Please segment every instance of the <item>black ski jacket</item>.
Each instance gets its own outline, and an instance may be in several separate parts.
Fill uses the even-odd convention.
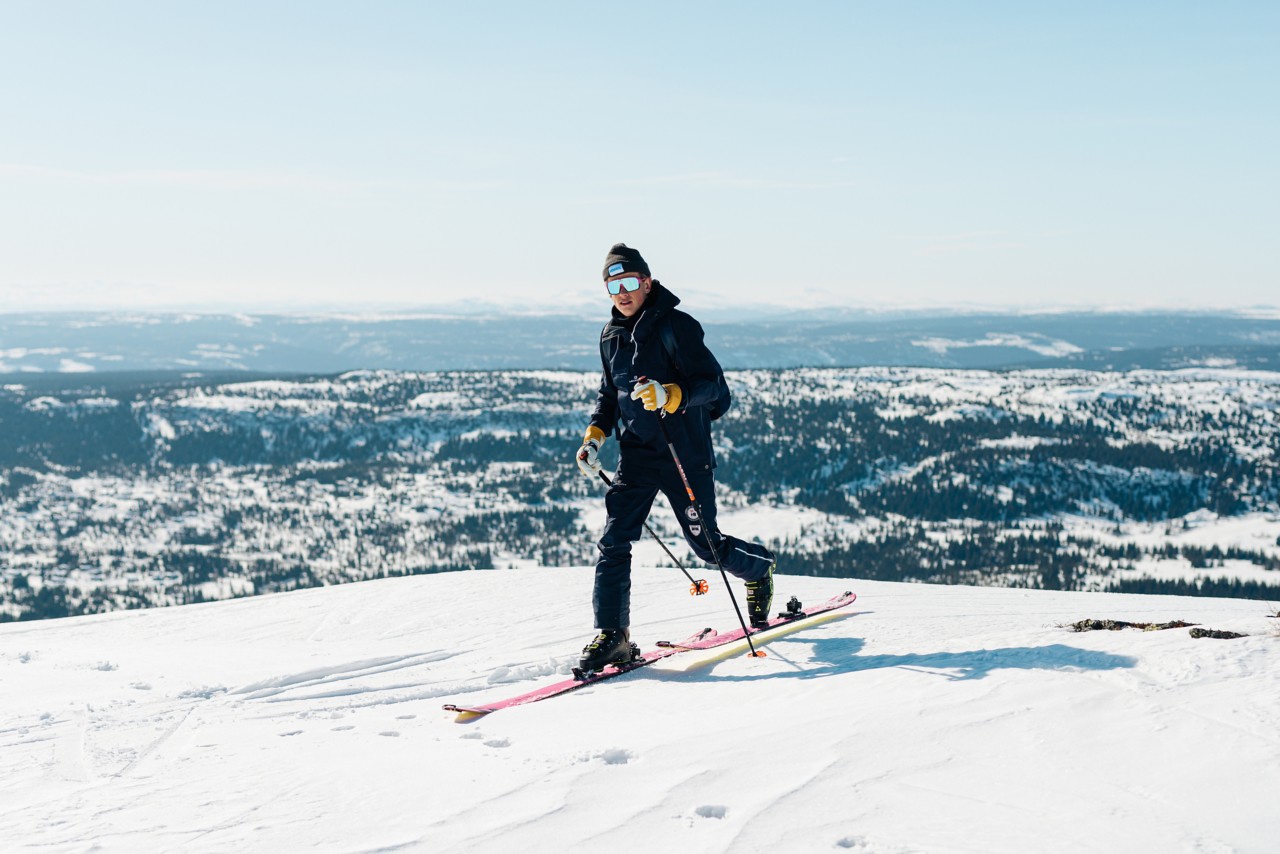
[[[662,468],[674,466],[659,421],[659,413],[645,410],[641,401],[631,399],[630,394],[641,377],[679,385],[683,396],[679,409],[662,420],[687,473],[709,471],[716,467],[709,426],[712,418],[724,414],[716,406],[727,408],[727,387],[721,366],[705,345],[703,329],[693,317],[676,308],[680,299],[655,280],[638,317],[626,318],[613,308],[613,317],[602,332],[601,348],[602,376],[590,424],[618,438],[620,453],[619,477],[626,483],[656,483]],[[674,335],[675,353],[665,346],[659,324],[669,324]]]

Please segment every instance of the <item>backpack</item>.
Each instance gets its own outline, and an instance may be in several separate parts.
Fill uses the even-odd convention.
[[[658,324],[658,332],[668,357],[678,370],[684,373],[679,357],[678,343],[668,316],[663,316]],[[732,397],[722,371],[718,378],[720,392],[715,401],[707,407],[710,420],[716,420],[729,410],[732,404]],[[600,344],[602,358],[606,366],[610,363],[617,347],[616,335],[606,335],[610,327],[608,322],[601,331]]]

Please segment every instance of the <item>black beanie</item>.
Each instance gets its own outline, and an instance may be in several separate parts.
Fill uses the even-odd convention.
[[[605,280],[623,273],[636,273],[646,277],[650,277],[650,269],[639,252],[621,243],[617,243],[610,250],[606,258],[603,275]]]

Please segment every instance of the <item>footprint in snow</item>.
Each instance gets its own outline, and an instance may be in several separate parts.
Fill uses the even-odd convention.
[[[303,730],[296,730],[280,733],[280,737],[290,737],[299,735],[303,733]]]
[[[348,731],[356,729],[353,725],[341,725],[341,726],[332,727],[332,731]]]
[[[484,742],[485,746],[497,748],[504,748],[510,746],[510,741],[504,737],[499,739],[491,739]]]
[[[607,764],[612,765],[617,765],[628,764],[634,757],[630,751],[619,748],[612,748],[604,751],[600,754],[600,758]]]
[[[400,737],[400,732],[396,731],[384,731],[379,733],[380,736],[389,737]]]
[[[608,765],[624,765],[638,757],[624,748],[610,748],[599,752],[584,752],[576,755],[576,761],[583,763],[593,762],[599,760]]]
[[[695,808],[695,814],[700,817],[707,818],[724,819],[727,814],[727,806],[721,805],[702,805]]]

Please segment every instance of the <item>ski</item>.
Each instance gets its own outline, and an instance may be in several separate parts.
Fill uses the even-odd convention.
[[[786,610],[780,613],[764,627],[751,629],[750,634],[753,641],[759,646],[804,627],[811,626],[821,618],[832,619],[841,615],[838,611],[856,600],[856,594],[847,591],[821,604],[805,609],[795,596],[788,602]],[[674,648],[680,651],[700,651],[725,647],[724,654],[702,663],[708,663],[728,657],[737,649],[731,645],[738,641],[745,641],[747,634],[740,628],[710,638],[676,643],[659,640],[658,647],[666,649]]]
[[[689,644],[704,642],[717,634],[713,629],[707,628],[696,633],[677,645],[662,647],[642,654],[626,663],[608,665],[600,671],[546,685],[515,697],[478,706],[461,706],[454,704],[443,705],[444,710],[457,713],[456,722],[471,721],[498,710],[526,704],[567,693],[649,665],[682,651]]]
[[[725,647],[725,652],[714,659],[719,660],[733,653],[735,642],[746,640],[746,635],[741,628],[722,634],[708,627],[679,642],[660,641],[655,649],[642,654],[626,663],[610,665],[600,671],[546,685],[508,699],[472,706],[445,704],[443,709],[457,714],[456,721],[461,723],[475,720],[498,710],[527,704],[574,691],[638,669],[686,651],[704,651]],[[785,610],[769,622],[767,627],[750,630],[752,639],[762,644],[815,623],[819,618],[832,619],[840,615],[838,611],[856,600],[856,594],[846,592],[820,605],[805,609],[793,596]]]

